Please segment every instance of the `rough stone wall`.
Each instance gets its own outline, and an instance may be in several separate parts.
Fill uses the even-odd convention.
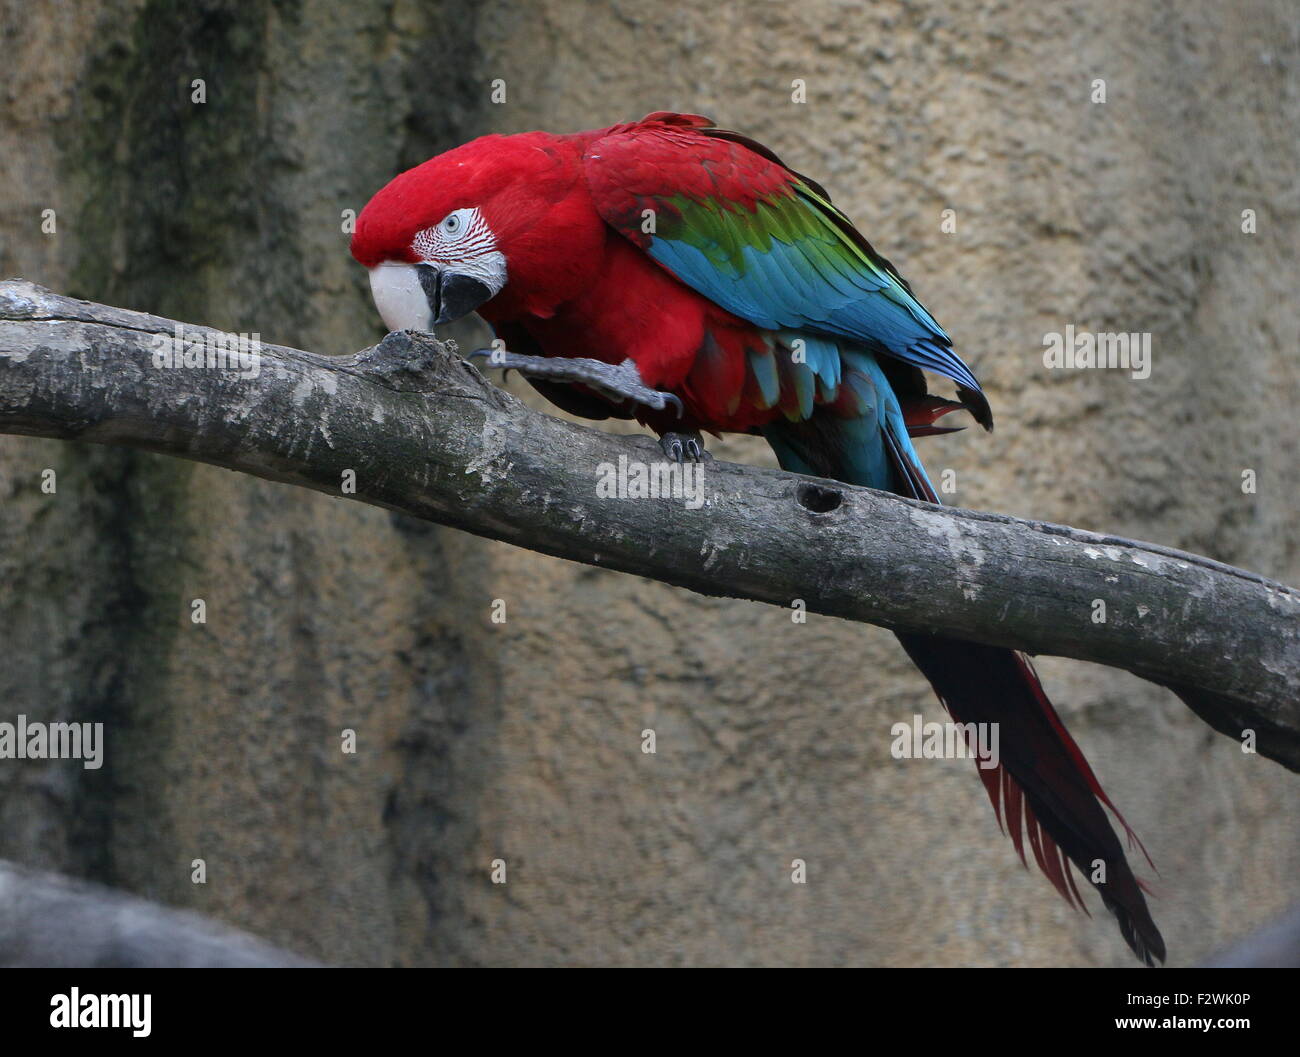
[[[358,964],[1129,964],[1110,921],[1071,913],[1040,877],[1020,869],[966,761],[904,762],[889,757],[889,724],[940,708],[888,633],[815,616],[802,626],[773,608],[697,597],[213,469],[131,452],[0,437],[0,715],[108,723],[108,763],[96,772],[68,763],[0,762],[0,856],[87,877],[222,919],[315,958]],[[955,470],[955,502],[1168,542],[1296,583],[1297,367],[1298,30],[1287,0],[1241,4],[745,3],[707,10],[667,2],[416,4],[98,2],[47,8],[0,0],[0,270],[73,294],[329,352],[353,351],[382,332],[339,223],[395,172],[481,132],[595,127],[663,108],[702,112],[754,136],[818,179],[908,277],[986,383],[999,429],[924,442],[930,471]],[[1299,894],[1298,779],[1208,730],[1169,695],[1123,673],[1047,658],[1039,666],[1061,712],[1162,871],[1154,909],[1176,964],[1191,963],[1278,913]],[[1043,369],[1042,335],[1065,328],[1151,332],[1152,376]],[[726,458],[769,459],[760,444],[734,439],[713,448]],[[509,884],[489,884],[489,862],[506,859]],[[790,884],[791,859],[808,861],[809,884]],[[357,755],[339,753],[341,729],[357,730]],[[207,861],[208,884],[190,883],[191,859]],[[207,602],[207,625],[189,622],[194,597]],[[42,469],[57,471],[57,494],[40,492]],[[645,727],[657,731],[657,754],[639,752]],[[207,103],[190,103],[193,78],[206,80]],[[1256,210],[1258,233],[1242,234],[1242,209]],[[1244,468],[1257,471],[1258,493],[1241,493]],[[495,598],[506,600],[507,623],[489,621]]]

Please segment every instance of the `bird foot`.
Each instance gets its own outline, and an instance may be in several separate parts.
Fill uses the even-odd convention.
[[[479,349],[469,354],[469,358],[486,357],[488,367],[517,370],[522,374],[551,381],[586,385],[617,403],[627,399],[659,411],[672,404],[680,418],[683,412],[682,402],[675,394],[652,389],[645,385],[634,361],[627,359],[615,366],[596,359],[535,356],[511,353],[500,349]]]
[[[688,458],[694,462],[700,462],[713,457],[705,450],[702,435],[697,431],[670,432],[663,433],[659,440],[660,446],[666,456],[678,463],[682,463]]]

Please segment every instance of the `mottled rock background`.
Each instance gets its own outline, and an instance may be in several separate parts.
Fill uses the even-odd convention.
[[[309,956],[351,964],[606,964],[1129,965],[1109,919],[1076,915],[1013,857],[967,761],[906,762],[889,757],[889,724],[940,708],[888,633],[816,616],[800,627],[775,608],[700,598],[223,471],[136,452],[0,437],[0,716],[106,722],[107,765],[0,761],[0,855],[207,913]],[[820,180],[906,274],[986,383],[1000,427],[923,443],[930,469],[956,471],[956,502],[1170,543],[1297,583],[1297,452],[1300,43],[1291,0],[1014,5],[984,1],[690,5],[667,2],[156,2],[0,3],[0,269],[71,294],[339,354],[372,343],[382,332],[339,220],[398,171],[481,132],[598,127],[661,108],[702,112],[753,135]],[[1155,910],[1176,965],[1196,962],[1300,898],[1300,779],[1209,731],[1170,695],[1119,672],[1046,658],[1039,666],[1065,718],[1162,870]],[[1153,375],[1044,370],[1042,335],[1066,325],[1153,333]],[[762,448],[731,440],[723,455],[762,460]],[[495,857],[508,861],[508,885],[488,883]],[[794,857],[808,861],[809,884],[790,884]],[[340,753],[341,729],[356,729],[360,751]],[[207,625],[189,622],[191,599],[206,600]],[[208,884],[190,883],[192,859],[207,860]],[[57,470],[57,495],[40,492],[42,469]],[[657,731],[657,755],[638,751],[645,727]],[[207,103],[190,103],[192,79],[206,81]],[[507,601],[506,624],[489,621],[494,598]],[[57,234],[41,233],[42,210],[56,210]],[[1242,494],[1244,468],[1258,473],[1258,493]],[[1243,209],[1257,212],[1257,234],[1241,232]]]

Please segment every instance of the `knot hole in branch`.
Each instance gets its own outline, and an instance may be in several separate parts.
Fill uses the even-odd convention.
[[[841,491],[821,485],[809,483],[802,483],[797,486],[796,493],[796,499],[800,506],[809,511],[816,514],[825,514],[833,511],[842,505],[844,496]]]

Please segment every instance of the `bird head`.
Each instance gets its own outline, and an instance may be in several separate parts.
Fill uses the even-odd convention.
[[[498,299],[543,315],[578,280],[569,261],[586,249],[598,254],[601,228],[581,175],[581,148],[564,137],[530,133],[511,136],[487,136],[455,148],[397,176],[374,196],[360,214],[351,243],[352,256],[367,269],[376,306],[388,329],[431,330],[434,325],[451,322]]]

